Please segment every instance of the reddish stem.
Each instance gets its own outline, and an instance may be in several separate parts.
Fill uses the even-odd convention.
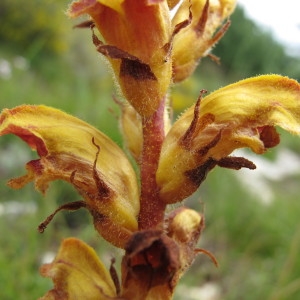
[[[164,115],[165,101],[163,100],[155,113],[150,117],[143,119],[143,148],[141,164],[141,199],[140,203],[141,205],[139,217],[139,229],[147,229],[156,227],[162,225],[166,205],[161,200],[159,196],[159,189],[156,182],[156,174],[162,143],[164,139]]]

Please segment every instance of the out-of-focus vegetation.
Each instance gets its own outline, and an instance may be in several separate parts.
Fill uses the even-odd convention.
[[[17,0],[2,0],[0,4],[0,16],[1,20],[0,33],[1,45],[8,45],[8,48],[15,48],[22,52],[27,58],[31,58],[38,54],[59,54],[67,50],[68,46],[66,19],[61,11],[63,10],[62,3],[64,1],[54,0],[46,0],[42,1],[38,0],[32,0],[21,3]]]
[[[201,255],[183,280],[179,290],[178,299],[199,299],[191,296],[190,291],[208,282],[216,284],[222,293],[220,299],[233,300],[237,299],[254,300],[258,299],[283,300],[300,298],[300,259],[297,254],[300,248],[300,237],[298,189],[299,176],[285,178],[280,184],[269,182],[276,196],[267,206],[241,185],[231,171],[216,169],[209,176],[196,195],[188,203],[203,210],[206,216],[206,227],[199,246],[212,252],[219,260],[219,268],[215,268],[207,256]],[[24,103],[51,105],[73,114],[89,122],[110,136],[121,145],[121,140],[117,125],[117,105],[112,101],[113,87],[109,72],[94,48],[87,30],[73,30],[71,21],[63,15],[69,1],[43,1],[31,0],[21,5],[16,1],[3,0],[0,4],[1,27],[0,32],[0,108],[11,107]],[[56,252],[61,240],[69,236],[79,237],[94,247],[108,265],[112,254],[116,256],[119,252],[110,248],[94,231],[91,220],[86,211],[58,214],[42,236],[36,228],[59,204],[80,199],[71,187],[61,182],[55,182],[45,197],[35,192],[32,184],[19,191],[12,190],[5,186],[5,181],[12,177],[22,175],[25,163],[36,156],[23,142],[12,136],[5,136],[0,139],[0,267],[0,299],[36,299],[52,287],[51,281],[40,277],[37,270],[46,257]],[[263,73],[278,73],[300,79],[299,59],[286,56],[283,46],[274,41],[270,35],[245,18],[242,10],[238,9],[232,18],[232,25],[223,39],[212,52],[221,58],[221,66],[207,58],[203,59],[194,77],[174,89],[173,102],[177,113],[195,101],[201,89],[213,90],[239,79]],[[283,142],[277,150],[270,151],[267,159],[275,159],[278,152],[287,146],[300,153],[299,139],[283,135]],[[249,182],[253,180],[250,175]]]
[[[246,77],[269,73],[276,73],[290,76],[291,77],[300,80],[300,62],[299,58],[292,57],[287,55],[283,45],[276,41],[274,39],[270,32],[257,26],[252,20],[246,19],[243,9],[237,9],[231,18],[232,24],[226,37],[220,41],[214,52],[218,56],[221,58],[223,72],[236,80]]]

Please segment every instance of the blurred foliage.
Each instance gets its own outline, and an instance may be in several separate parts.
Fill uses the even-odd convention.
[[[278,197],[267,207],[243,188],[231,171],[216,169],[209,176],[199,191],[188,203],[206,214],[206,226],[199,246],[209,250],[217,257],[220,267],[216,268],[206,256],[200,255],[181,284],[196,287],[207,281],[216,283],[222,288],[222,299],[231,300],[241,299],[250,300],[262,299],[275,300],[299,299],[300,295],[300,259],[297,254],[300,248],[299,210],[298,187],[299,178],[288,178],[280,184],[274,182],[272,186]],[[112,100],[113,86],[110,74],[91,43],[91,37],[87,30],[72,31],[72,24],[64,15],[69,0],[28,0],[22,6],[18,0],[1,0],[0,5],[0,15],[2,23],[0,30],[0,60],[5,60],[10,70],[8,76],[2,78],[0,69],[0,109],[25,103],[51,105],[79,117],[97,127],[121,145],[117,121],[118,107]],[[35,229],[60,204],[80,199],[71,187],[61,182],[54,182],[45,197],[35,192],[32,185],[26,186],[22,191],[9,189],[5,185],[6,179],[24,174],[24,163],[37,157],[23,142],[12,136],[5,136],[0,139],[0,210],[13,201],[23,204],[34,203],[38,213],[26,214],[0,214],[0,227],[2,233],[0,237],[0,267],[1,299],[36,299],[52,287],[51,281],[40,277],[37,271],[47,253],[55,253],[62,239],[71,236],[79,237],[95,248],[108,266],[112,256],[118,256],[119,250],[109,247],[94,230],[90,216],[83,210],[72,213],[61,212],[56,216],[42,236]],[[232,18],[232,24],[225,36],[212,52],[221,57],[221,66],[207,58],[202,60],[194,77],[173,88],[172,99],[176,115],[195,102],[201,89],[213,90],[239,79],[264,73],[278,73],[299,79],[299,60],[286,55],[283,46],[279,44],[266,32],[245,17],[242,10],[238,9]],[[278,148],[287,146],[299,153],[300,143],[293,137],[283,135],[283,142]],[[25,62],[22,68],[17,63],[20,55]],[[273,150],[269,156],[275,158],[277,150]],[[184,298],[188,299],[187,292]]]
[[[0,32],[0,39],[2,44],[9,44],[9,48],[15,48],[22,52],[22,55],[33,58],[37,53],[41,52],[49,54],[58,54],[68,50],[68,38],[66,34],[67,19],[64,13],[68,1],[54,0],[26,0],[25,2],[21,2],[18,0],[0,0],[0,17],[1,21]]]
[[[226,75],[234,74],[235,80],[247,77],[268,73],[276,73],[288,76],[300,80],[300,59],[287,55],[283,45],[276,41],[270,32],[265,30],[250,19],[246,17],[243,9],[238,6],[231,18],[231,26],[223,39],[218,44],[212,52],[220,58],[223,71]]]

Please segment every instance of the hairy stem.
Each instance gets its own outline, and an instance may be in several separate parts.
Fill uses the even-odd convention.
[[[164,211],[166,206],[159,197],[159,190],[156,181],[156,174],[162,143],[164,139],[164,116],[165,100],[164,98],[157,110],[151,117],[143,118],[143,148],[141,164],[141,205],[139,219],[139,225],[140,229],[147,229],[156,227],[163,224]]]

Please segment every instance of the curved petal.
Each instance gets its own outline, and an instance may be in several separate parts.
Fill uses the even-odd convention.
[[[202,0],[184,0],[177,12],[172,21],[173,26],[188,18],[189,12],[191,9],[192,17],[192,21],[190,25],[183,29],[174,37],[173,52],[172,56],[173,62],[173,78],[174,82],[181,82],[193,73],[200,59],[208,55],[210,50],[226,32],[228,25],[222,26],[223,23],[231,14],[235,10],[236,0],[218,0],[214,1]],[[192,47],[188,47],[185,45],[193,45]],[[221,27],[217,33],[216,30]]]
[[[0,116],[0,135],[11,133],[16,135],[23,139],[31,148],[36,150],[41,159],[32,161],[27,164],[28,173],[24,176],[10,181],[10,185],[14,188],[19,188],[31,181],[35,181],[36,188],[44,193],[48,186],[49,182],[58,179],[70,182],[80,193],[86,202],[88,208],[93,216],[96,229],[110,242],[119,246],[124,243],[132,231],[137,230],[137,217],[139,210],[139,194],[136,176],[130,163],[121,149],[105,135],[90,125],[78,119],[59,110],[44,106],[30,106],[25,105],[10,109],[5,109]],[[123,242],[118,242],[119,235],[125,238]]]
[[[161,196],[168,204],[180,201],[193,193],[204,179],[208,171],[217,165],[237,169],[243,167],[254,168],[255,166],[245,159],[228,157],[233,150],[243,147],[248,147],[258,154],[265,152],[267,148],[275,146],[279,143],[279,136],[273,126],[279,126],[288,131],[300,135],[300,86],[297,81],[277,75],[265,75],[243,80],[215,91],[200,101],[194,106],[187,110],[178,120],[171,129],[164,142],[157,173],[157,181],[161,189]]]
[[[74,238],[69,238],[64,240],[55,259],[52,263],[43,265],[40,271],[44,277],[49,277],[53,280],[55,287],[46,294],[41,300],[80,299],[91,299],[104,300],[113,299],[116,294],[116,290],[112,279],[109,273],[97,256],[93,248],[79,240]]]

